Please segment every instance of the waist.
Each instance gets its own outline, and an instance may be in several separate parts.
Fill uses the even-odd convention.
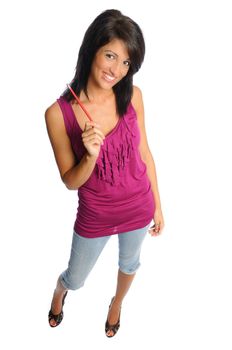
[[[150,187],[147,190],[136,197],[130,197],[126,200],[116,201],[111,200],[110,204],[107,200],[107,205],[103,199],[90,202],[85,202],[85,200],[80,200],[75,223],[75,227],[80,234],[87,237],[91,237],[112,234],[125,231],[129,228],[134,229],[141,227],[151,221],[154,215],[155,207],[154,197]]]
[[[97,195],[94,191],[90,191],[86,188],[83,188],[79,193],[79,202],[78,213],[86,219],[91,220],[95,220],[103,222],[110,217],[117,217],[119,216],[124,218],[130,213],[134,213],[131,215],[135,215],[140,210],[142,206],[146,205],[146,211],[148,207],[153,207],[153,195],[149,179],[148,178],[140,184],[142,186],[133,186],[129,188],[118,188],[120,187],[114,188],[109,192],[102,192]]]

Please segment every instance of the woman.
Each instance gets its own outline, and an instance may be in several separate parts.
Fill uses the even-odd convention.
[[[68,268],[59,276],[49,312],[49,323],[52,328],[58,326],[63,318],[63,307],[65,298],[69,289],[75,290],[83,286],[86,279],[111,235],[117,234],[119,241],[119,261],[118,282],[116,292],[110,303],[105,328],[106,336],[113,337],[120,327],[120,314],[122,302],[140,265],[139,259],[142,244],[152,219],[155,223],[149,230],[150,235],[156,236],[160,234],[164,226],[156,175],[155,165],[147,142],[144,119],[142,96],[140,89],[133,85],[133,76],[139,69],[144,59],[145,47],[143,36],[140,28],[133,20],[116,10],[107,10],[99,15],[87,29],[79,53],[75,75],[69,88],[65,90],[62,96],[46,110],[45,116],[48,133],[62,180],[69,190],[78,190],[79,203],[74,228],[71,253]],[[92,118],[92,121],[88,119],[83,109],[74,97],[73,92],[78,96],[81,103]]]

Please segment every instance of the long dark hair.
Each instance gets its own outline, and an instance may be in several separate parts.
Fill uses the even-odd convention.
[[[133,76],[140,68],[144,58],[145,50],[145,44],[142,32],[139,26],[130,18],[123,15],[120,11],[112,9],[113,10],[106,10],[96,17],[87,30],[84,36],[82,44],[80,48],[77,62],[75,75],[70,85],[77,95],[80,96],[80,92],[83,90],[88,98],[87,89],[87,84],[93,60],[97,51],[112,40],[116,38],[122,40],[126,45],[131,63],[127,75],[113,87],[113,89],[116,99],[117,113],[121,116],[125,113],[132,97],[133,81]],[[69,89],[67,88],[62,95],[68,102],[72,100],[73,96]]]

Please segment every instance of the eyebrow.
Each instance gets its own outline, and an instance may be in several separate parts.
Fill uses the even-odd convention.
[[[118,58],[118,54],[111,50],[104,50],[104,52],[110,52],[117,56]],[[126,58],[128,59],[125,59],[125,61],[130,61],[130,58]]]

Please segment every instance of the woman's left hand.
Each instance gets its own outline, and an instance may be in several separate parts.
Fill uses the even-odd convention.
[[[154,219],[154,224],[151,228],[150,227],[148,232],[152,235],[150,236],[157,236],[161,234],[164,227],[164,221],[162,211],[162,210],[158,208],[155,210]]]

